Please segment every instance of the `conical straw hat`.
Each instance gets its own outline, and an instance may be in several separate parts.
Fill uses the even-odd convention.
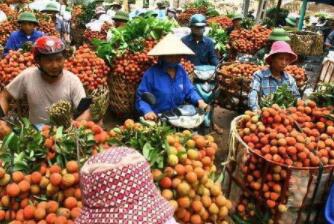
[[[169,34],[161,40],[148,54],[149,56],[153,56],[172,55],[194,55],[194,52],[181,41],[177,36],[172,34]]]

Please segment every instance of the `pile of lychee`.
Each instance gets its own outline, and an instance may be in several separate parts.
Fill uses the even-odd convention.
[[[4,168],[0,168],[0,181],[1,197],[0,221],[6,221],[12,224],[21,224],[25,223],[34,224],[71,224],[80,214],[82,205],[81,198],[81,192],[79,186],[79,164],[75,161],[69,161],[64,169],[57,165],[48,166],[44,163],[39,170],[29,174],[25,174],[19,170],[8,174]]]
[[[217,146],[212,136],[205,136],[195,135],[193,137],[189,131],[185,131],[182,133],[178,133],[168,136],[167,140],[169,145],[168,152],[168,166],[162,172],[159,170],[152,170],[154,180],[159,184],[163,197],[168,200],[176,209],[175,216],[179,222],[196,224],[205,223],[227,223],[226,219],[232,206],[231,202],[224,197],[219,183],[215,183],[209,176],[217,171],[213,162],[217,148]]]
[[[334,165],[334,121],[331,119],[333,108],[327,107],[318,107],[315,102],[298,100],[296,106],[285,109],[275,105],[269,108],[263,108],[259,113],[251,112],[247,112],[239,122],[238,127],[238,132],[240,136],[249,149],[250,154],[248,158],[244,158],[242,164],[239,163],[241,176],[244,187],[250,191],[243,191],[236,209],[244,217],[255,215],[254,206],[249,206],[250,199],[257,201],[262,201],[273,213],[278,212],[283,212],[287,209],[285,203],[282,199],[288,197],[292,198],[292,195],[287,195],[287,190],[283,191],[288,183],[289,187],[293,185],[298,191],[294,195],[302,195],[297,199],[288,199],[301,204],[308,188],[307,182],[296,186],[296,181],[293,180],[290,174],[293,167],[295,173],[302,169],[307,172],[310,167],[317,167],[321,165],[325,167]]]

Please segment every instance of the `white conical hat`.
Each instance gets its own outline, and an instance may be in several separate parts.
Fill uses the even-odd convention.
[[[172,55],[194,55],[194,52],[181,41],[176,35],[172,34],[169,34],[163,38],[148,54],[149,56],[153,56]]]

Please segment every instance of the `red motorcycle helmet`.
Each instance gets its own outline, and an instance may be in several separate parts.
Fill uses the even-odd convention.
[[[50,55],[59,53],[64,51],[65,49],[65,45],[61,39],[57,37],[53,36],[44,36],[37,39],[33,47],[33,52],[34,58],[35,58],[41,55]]]

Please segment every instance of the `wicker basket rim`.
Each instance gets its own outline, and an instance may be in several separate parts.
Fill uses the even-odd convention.
[[[261,155],[256,154],[253,149],[250,148],[242,139],[237,130],[238,123],[242,120],[245,115],[240,115],[233,119],[231,123],[231,134],[233,134],[232,138],[234,137],[245,147],[247,151],[252,153],[257,156],[262,158],[263,159],[267,162],[272,164],[277,165],[284,167],[288,169],[297,170],[317,170],[321,167],[301,167],[301,168],[275,162],[267,159]],[[328,168],[333,168],[334,166],[334,165],[326,165],[322,167],[325,169]]]

